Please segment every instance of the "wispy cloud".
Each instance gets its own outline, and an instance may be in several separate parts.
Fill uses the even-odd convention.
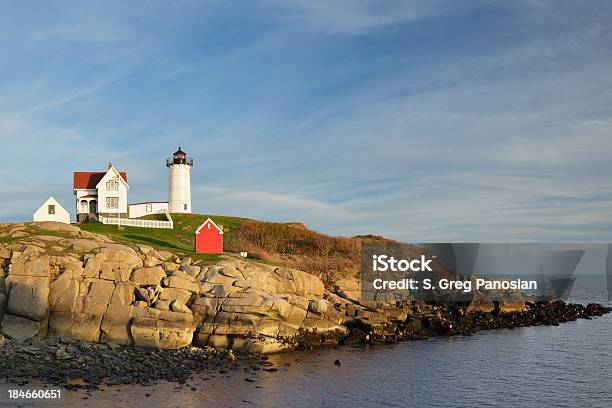
[[[7,80],[0,82],[0,150],[5,152],[0,177],[11,182],[0,184],[0,221],[25,219],[51,193],[71,210],[71,171],[102,169],[109,160],[129,172],[131,200],[164,199],[168,191],[164,158],[180,144],[197,160],[192,172],[195,211],[246,216],[275,221],[301,221],[324,232],[347,235],[373,233],[410,241],[445,240],[470,241],[612,239],[612,193],[609,180],[612,169],[612,100],[611,7],[606,1],[591,5],[550,2],[401,2],[343,1],[337,2],[265,0],[228,8],[214,2],[152,2],[124,4],[112,3],[83,8],[77,3],[48,5],[33,13],[18,6],[0,18],[0,69]]]

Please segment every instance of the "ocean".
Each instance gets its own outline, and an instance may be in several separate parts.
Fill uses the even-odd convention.
[[[84,391],[63,391],[62,401],[37,402],[35,406],[156,407],[392,407],[612,407],[612,315],[608,315],[592,320],[580,320],[555,326],[542,326],[481,332],[469,337],[460,336],[408,342],[385,346],[369,346],[343,347],[275,355],[269,359],[280,369],[276,372],[242,371],[196,377],[188,386],[165,383],[150,386],[119,386],[92,393],[87,399]],[[578,303],[596,302],[608,305],[605,276],[583,276],[577,278],[567,301]],[[0,399],[0,406],[16,406],[4,394]],[[21,402],[21,406],[34,406],[33,402]],[[340,359],[340,367],[333,363]],[[245,378],[256,380],[249,383]]]

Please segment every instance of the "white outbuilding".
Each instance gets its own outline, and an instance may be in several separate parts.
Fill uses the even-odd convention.
[[[70,225],[70,213],[61,206],[58,201],[53,198],[54,197],[49,197],[33,215],[33,221],[52,221],[65,223]]]

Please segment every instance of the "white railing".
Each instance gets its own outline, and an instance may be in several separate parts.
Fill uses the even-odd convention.
[[[154,220],[130,219],[114,217],[105,217],[99,214],[99,221],[104,224],[113,225],[128,226],[146,228],[173,229],[173,221],[169,213],[165,210],[165,214],[167,218],[167,221]]]

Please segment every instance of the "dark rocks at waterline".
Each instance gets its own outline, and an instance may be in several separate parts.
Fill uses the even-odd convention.
[[[176,350],[159,350],[155,351],[126,347],[118,348],[96,343],[76,343],[68,339],[52,341],[30,341],[21,343],[8,339],[1,351],[4,357],[0,361],[0,382],[24,385],[35,379],[50,385],[62,386],[67,389],[98,389],[103,386],[110,386],[126,384],[152,384],[159,381],[170,381],[185,385],[195,373],[217,373],[241,370],[242,365],[269,364],[258,355],[241,355],[235,362],[227,362],[227,352],[192,347]]]
[[[405,320],[401,320],[382,322],[369,322],[363,319],[357,319],[346,324],[351,333],[342,340],[341,344],[391,343],[408,340],[423,340],[433,336],[469,335],[482,330],[486,330],[545,325],[554,326],[582,318],[589,319],[609,313],[612,309],[598,304],[591,303],[586,306],[578,304],[570,304],[557,300],[536,302],[526,302],[527,310],[523,312],[502,313],[498,311],[488,312],[466,312],[464,308],[435,306],[429,307],[426,313],[421,312],[409,315]]]

